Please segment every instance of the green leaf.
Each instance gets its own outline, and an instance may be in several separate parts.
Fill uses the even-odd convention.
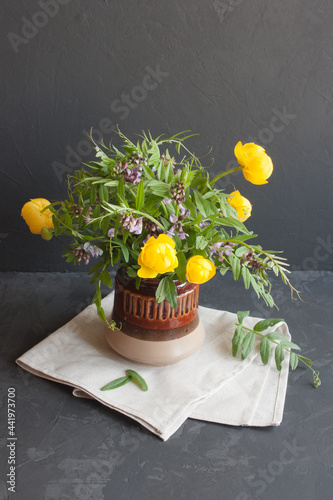
[[[122,251],[125,262],[128,262],[129,260],[129,252],[128,248],[124,242],[120,240],[117,240],[117,242],[120,246]]]
[[[259,321],[254,327],[253,330],[257,332],[261,332],[272,326],[276,325],[277,323],[284,322],[284,319],[278,318],[269,318],[271,319],[267,319]],[[284,337],[283,337],[284,339],[286,338]]]
[[[126,270],[126,271],[128,275],[128,276],[133,277],[137,277],[137,270],[133,269],[132,267],[128,267]]]
[[[308,363],[311,368],[312,366],[312,360],[303,356],[299,355],[298,354],[298,358],[302,360],[306,363]]]
[[[140,165],[142,166],[145,176],[148,179],[154,180],[155,179],[155,175],[153,170],[151,168],[144,164]]]
[[[253,349],[254,348],[255,340],[255,334],[253,331],[249,331],[246,335],[242,343],[242,352],[241,356],[242,360],[246,359]]]
[[[275,361],[278,371],[281,371],[282,367],[282,363],[284,359],[284,348],[279,344],[278,344],[275,349]]]
[[[157,176],[160,181],[161,181],[165,180],[166,172],[165,165],[164,167],[164,162],[162,159],[159,163],[159,165],[157,171]]]
[[[233,276],[235,281],[239,280],[241,272],[241,267],[240,260],[236,257],[234,255],[230,255],[232,256],[229,256],[229,262],[230,260]]]
[[[178,250],[177,255],[178,262],[178,266],[175,270],[176,273],[178,278],[181,282],[185,282],[186,278],[186,265],[187,263],[186,258],[184,252]]]
[[[166,182],[169,184],[171,183],[173,178],[174,178],[174,172],[172,164],[172,160],[170,160],[167,167],[165,177]]]
[[[296,344],[285,339],[286,340],[281,340],[280,344],[285,348],[291,349],[300,350],[300,347]]]
[[[290,355],[290,365],[292,370],[295,370],[297,368],[299,360],[298,357],[298,355],[292,352]]]
[[[98,281],[96,287],[96,292],[93,298],[92,302],[96,304],[97,308],[97,309],[101,307],[101,292],[100,281]]]
[[[157,303],[161,303],[165,299],[168,301],[173,309],[177,309],[177,292],[175,284],[170,276],[166,276],[161,279],[155,294]]]
[[[100,270],[104,265],[105,264],[101,261],[97,262],[88,272],[88,275],[92,274]]]
[[[165,277],[160,280],[160,281],[155,294],[156,300],[159,303],[163,301],[166,297],[167,289],[167,277]]]
[[[201,235],[197,235],[195,245],[196,249],[203,250],[207,247],[208,243],[207,239],[205,238]]]
[[[54,230],[55,236],[58,236],[59,235],[61,230],[59,220],[55,217],[53,217]]]
[[[119,181],[117,180],[111,180],[113,181],[108,181],[104,183],[104,186],[113,187],[117,187],[119,183]]]
[[[171,277],[169,277],[169,284],[168,291],[166,297],[166,299],[170,304],[173,309],[176,309],[178,304],[177,303],[177,292],[176,287]]]
[[[97,306],[97,313],[101,320],[107,323],[107,321],[104,310],[102,306]]]
[[[197,191],[193,191],[194,199],[194,201],[199,211],[203,216],[205,218],[217,212],[214,205],[207,200]]]
[[[170,196],[170,188],[167,184],[160,181],[154,179],[154,180],[149,181],[148,185],[147,183],[147,188],[151,189],[152,193],[156,195],[165,198],[169,198]]]
[[[129,376],[125,376],[116,379],[110,382],[101,388],[100,390],[103,391],[114,389],[124,385],[131,381],[131,377]]]
[[[108,201],[109,200],[105,199],[104,192],[104,187],[105,186],[101,185],[99,187],[99,194],[100,202],[103,203],[104,201]]]
[[[222,218],[217,219],[217,220],[218,223],[224,225],[224,226],[233,227],[241,232],[249,235],[250,234],[251,234],[247,229],[243,223],[238,220],[233,218],[224,217]],[[232,241],[232,239],[229,240]]]
[[[129,208],[129,205],[125,197],[125,196],[122,195],[118,192],[117,191],[117,195],[119,202],[120,206],[123,207]]]
[[[101,227],[103,232],[103,234],[107,234],[108,231],[110,227],[111,217],[112,216],[106,216],[105,218],[104,216]]]
[[[269,359],[271,348],[271,343],[268,339],[267,337],[264,337],[260,343],[260,355],[263,363],[266,364],[267,364]]]
[[[141,180],[138,185],[137,189],[136,200],[135,199],[136,210],[141,210],[143,206],[144,202],[144,189],[143,180]]]
[[[100,279],[104,284],[110,288],[112,288],[112,281],[109,272],[107,270],[103,270],[100,274]]]
[[[242,324],[243,320],[248,316],[249,316],[250,312],[251,311],[238,311],[237,314],[238,323]]]
[[[242,274],[244,284],[245,288],[245,289],[249,289],[251,281],[251,274],[249,270],[244,266],[242,266],[241,274]]]
[[[91,185],[90,196],[90,201],[93,205],[95,203],[96,199],[97,189],[96,185]]]
[[[126,196],[125,195],[124,188],[124,178],[122,175],[119,180],[119,182],[117,190],[117,194],[118,194],[122,197]]]
[[[132,381],[138,385],[143,391],[148,391],[148,386],[144,378],[135,371],[134,370],[128,369],[127,371],[126,369],[126,374],[130,377],[131,381]]]
[[[269,333],[267,336],[268,339],[273,340],[280,340],[282,342],[287,341],[286,337],[281,333],[276,331]]]
[[[69,214],[66,214],[65,219],[65,225],[70,228],[72,227],[72,220]]]
[[[232,355],[235,357],[244,339],[246,333],[243,327],[241,326],[237,326],[232,341]]]

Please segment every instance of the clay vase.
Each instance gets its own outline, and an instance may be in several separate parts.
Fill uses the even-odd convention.
[[[112,313],[112,317],[119,329],[112,330],[108,328],[105,329],[105,337],[112,349],[122,356],[133,361],[147,365],[158,366],[173,364],[191,355],[199,349],[204,340],[205,334],[203,325],[199,319],[198,312],[199,285],[186,282],[174,281],[177,291],[177,308],[173,309],[166,300],[160,303],[156,302],[155,293],[159,283],[159,279],[142,279],[140,287],[136,290],[136,279],[128,276],[124,267],[118,270],[115,279],[115,288],[114,305]]]

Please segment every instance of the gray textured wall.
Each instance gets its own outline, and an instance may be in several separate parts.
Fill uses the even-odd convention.
[[[332,73],[333,46],[332,42],[333,0],[205,0],[173,0],[159,2],[152,0],[92,0],[40,0],[3,0],[0,5],[2,42],[1,47],[1,206],[0,238],[1,270],[72,270],[61,258],[62,242],[54,239],[48,243],[30,234],[20,214],[21,205],[30,198],[45,197],[52,201],[66,196],[65,176],[89,157],[83,131],[93,127],[109,140],[111,127],[118,124],[127,136],[150,128],[153,135],[174,133],[188,129],[201,134],[189,144],[197,154],[204,155],[213,145],[214,173],[232,166],[234,145],[239,140],[246,142],[251,139],[265,146],[274,163],[274,173],[266,186],[253,186],[239,174],[218,185],[231,192],[234,183],[253,204],[253,215],[247,225],[258,233],[263,246],[272,249],[283,249],[294,269],[332,269],[333,255],[332,213],[333,159],[333,86]]]

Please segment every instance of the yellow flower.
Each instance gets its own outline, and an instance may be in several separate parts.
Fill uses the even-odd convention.
[[[161,233],[158,238],[150,237],[144,246],[143,246],[138,258],[138,264],[141,266],[137,273],[140,278],[154,278],[159,274],[163,274],[169,272],[173,272],[178,265],[178,260],[176,256],[175,244],[171,237]]]
[[[231,193],[229,198],[227,198],[227,202],[236,210],[238,215],[238,219],[242,222],[243,222],[248,219],[251,215],[252,206],[249,200],[242,196],[238,190],[235,191]]]
[[[273,172],[273,164],[271,159],[262,147],[253,143],[249,143],[242,145],[242,142],[237,142],[234,152],[239,164],[244,168],[242,169],[245,179],[254,184],[260,185],[267,183],[267,180]]]
[[[191,257],[187,263],[186,270],[187,279],[190,283],[201,284],[206,282],[212,278],[216,274],[216,269],[213,263],[209,260],[205,258],[200,255],[196,255]]]
[[[43,198],[39,198],[35,199],[32,199],[23,206],[21,213],[22,216],[29,227],[30,231],[34,234],[41,234],[43,227],[53,228],[52,214],[50,210],[46,209],[42,214],[41,211],[51,203],[49,201]]]

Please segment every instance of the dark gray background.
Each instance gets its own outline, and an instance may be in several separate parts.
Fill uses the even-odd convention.
[[[234,146],[238,140],[253,140],[265,146],[274,163],[274,172],[266,186],[251,186],[240,173],[218,185],[229,192],[233,190],[232,182],[253,204],[253,214],[247,225],[259,233],[262,246],[267,249],[283,249],[294,270],[333,269],[332,222],[332,98],[332,35],[333,5],[331,0],[298,0],[288,1],[244,0],[208,1],[190,0],[161,2],[153,1],[52,0],[48,15],[35,0],[3,0],[0,5],[2,41],[1,46],[1,173],[0,270],[51,271],[74,270],[61,257],[63,243],[54,239],[48,243],[30,234],[20,214],[21,207],[29,198],[44,197],[52,201],[66,197],[66,175],[87,159],[83,131],[91,128],[104,129],[106,141],[111,138],[110,129],[117,124],[130,137],[144,129],[156,136],[161,133],[172,134],[188,129],[201,134],[189,144],[196,154],[205,156],[214,147],[205,164],[214,158],[213,174],[232,166]],[[154,89],[142,88],[155,86],[147,74],[157,68],[163,73]],[[129,104],[120,103],[125,94],[130,96]]]

